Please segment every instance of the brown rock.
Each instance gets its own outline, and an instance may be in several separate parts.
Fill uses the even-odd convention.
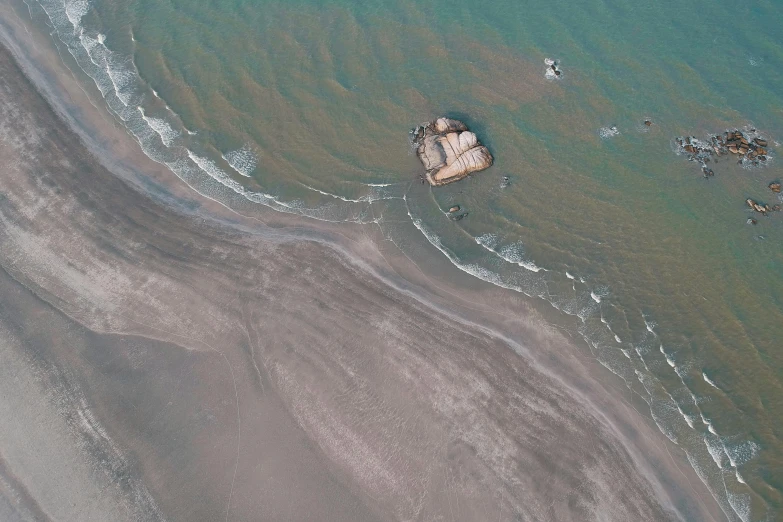
[[[738,154],[739,153],[739,149],[733,144],[732,144],[728,146],[729,153],[730,152],[734,154]]]
[[[750,208],[751,208],[755,211],[763,214],[767,214],[765,213],[770,210],[768,205],[762,205],[755,201],[749,198],[746,201],[746,202]]]
[[[766,147],[768,144],[766,140],[760,138],[756,138],[753,140],[755,144],[761,147]]]
[[[465,124],[457,120],[446,118],[440,118],[436,121],[423,124],[424,131],[419,133],[418,128],[414,133],[414,144],[417,148],[417,154],[426,171],[426,179],[432,186],[438,186],[460,180],[472,173],[485,169],[492,165],[494,159],[488,149],[479,142],[475,134],[467,130]]]
[[[652,125],[652,122],[649,120],[645,120],[644,123],[644,125],[648,126],[648,127]]]
[[[449,213],[454,213],[459,211],[461,207],[458,205],[454,205],[456,206],[452,206],[449,210]]]
[[[781,183],[775,182],[769,184],[769,188],[774,192],[776,193],[780,193],[781,191]]]

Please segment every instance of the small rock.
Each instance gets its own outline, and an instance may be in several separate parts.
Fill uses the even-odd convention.
[[[705,166],[703,166],[702,169],[703,173],[705,178],[714,176],[714,172],[713,170],[708,168]]]
[[[774,192],[776,193],[780,193],[781,191],[781,183],[777,182],[774,182],[769,184],[769,188]]]
[[[465,213],[457,215],[453,217],[454,221],[459,221],[468,216],[468,212],[465,212]]]
[[[648,126],[652,126],[652,121],[650,120],[645,120],[644,123],[644,125],[650,127]]]
[[[449,213],[454,213],[459,211],[461,207],[458,205],[454,205],[449,209]]]
[[[766,140],[760,138],[756,138],[753,140],[755,144],[761,147],[766,147],[768,144]]]
[[[757,220],[752,218],[748,218],[746,222],[746,223],[751,225],[755,225],[757,224]]]

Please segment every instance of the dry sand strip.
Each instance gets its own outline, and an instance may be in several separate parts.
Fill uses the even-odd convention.
[[[519,330],[496,334],[470,326],[387,284],[342,251],[281,233],[246,233],[214,221],[172,211],[132,188],[103,167],[63,125],[3,49],[0,55],[0,397],[0,513],[3,520],[293,520],[346,521],[397,520],[710,520],[722,516],[688,468],[680,472],[657,433],[623,409],[605,388],[574,372],[573,387],[508,346]],[[554,361],[570,350],[564,338],[527,337]]]

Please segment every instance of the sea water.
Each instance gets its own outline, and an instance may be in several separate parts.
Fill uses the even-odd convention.
[[[782,515],[783,497],[783,214],[751,216],[746,197],[774,205],[782,200],[766,186],[782,177],[783,123],[783,5],[779,1],[722,5],[708,2],[525,2],[343,0],[337,2],[242,0],[24,0],[31,20],[48,25],[62,57],[152,158],[164,164],[202,193],[229,202],[260,205],[317,219],[360,223],[377,229],[413,260],[436,257],[485,282],[542,299],[576,320],[595,358],[649,405],[649,413],[664,435],[681,448],[731,520],[772,520]],[[442,115],[464,120],[496,157],[495,166],[458,183],[434,189],[420,183],[421,170],[407,138],[411,127]],[[753,128],[769,141],[770,160],[760,167],[738,166],[736,159],[720,157],[710,165],[716,176],[705,180],[698,165],[677,153],[676,136],[703,138],[727,130]],[[469,215],[460,221],[449,220],[447,209],[458,203]],[[553,60],[563,74],[547,74]]]

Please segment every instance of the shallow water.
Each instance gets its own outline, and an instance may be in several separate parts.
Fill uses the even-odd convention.
[[[780,177],[783,134],[783,52],[780,24],[783,5],[772,3],[734,5],[724,9],[705,2],[656,4],[551,2],[539,9],[504,0],[482,8],[473,2],[332,2],[204,1],[25,0],[35,22],[49,24],[65,60],[76,64],[148,154],[210,194],[223,187],[202,181],[216,179],[259,204],[320,219],[361,222],[376,228],[425,268],[447,257],[463,270],[489,282],[547,300],[568,314],[576,315],[596,358],[645,400],[662,432],[686,450],[692,463],[731,519],[764,520],[780,516],[783,500],[783,448],[779,418],[783,418],[783,278],[783,214],[759,217],[757,226],[746,225],[748,197],[774,204],[779,198],[766,185]],[[418,182],[420,167],[409,147],[409,129],[441,114],[463,119],[495,155],[496,165],[461,182],[434,190]],[[711,165],[716,177],[704,180],[697,165],[674,153],[674,137],[754,126],[770,141],[771,161],[762,168],[744,169],[725,157]],[[564,75],[558,80],[545,79],[546,57],[557,58]],[[455,203],[469,212],[468,218],[453,223],[443,212]]]

